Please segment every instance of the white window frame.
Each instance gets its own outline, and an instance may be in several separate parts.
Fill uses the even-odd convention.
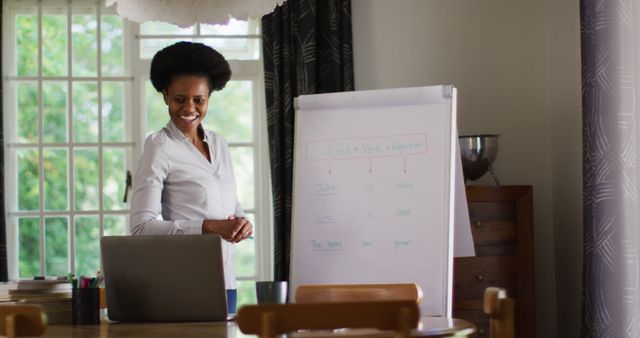
[[[103,216],[112,214],[129,215],[129,209],[114,211],[104,211],[102,189],[103,176],[102,153],[103,146],[128,147],[131,156],[125,159],[127,167],[134,173],[144,142],[146,126],[143,87],[148,76],[148,61],[139,60],[139,25],[124,19],[125,76],[113,77],[101,77],[101,67],[97,67],[97,78],[72,77],[72,42],[70,28],[67,33],[67,76],[55,77],[46,77],[46,80],[66,81],[68,90],[67,123],[68,143],[43,146],[42,82],[45,78],[42,74],[42,44],[38,48],[38,75],[33,77],[18,77],[13,73],[16,68],[15,52],[3,52],[3,100],[5,184],[5,213],[7,246],[8,274],[10,279],[17,279],[19,265],[17,219],[22,216],[40,217],[40,272],[44,273],[46,261],[44,221],[45,216],[68,216],[68,260],[70,269],[75,269],[75,228],[74,219],[76,215],[99,215],[100,237],[104,231]],[[262,49],[260,59],[249,61],[230,60],[234,80],[251,80],[254,86],[253,115],[253,142],[240,144],[230,143],[230,147],[250,145],[254,147],[254,178],[255,204],[254,209],[246,210],[255,214],[255,232],[256,276],[238,277],[239,280],[264,280],[273,278],[273,224],[266,125],[262,62]],[[70,140],[73,132],[71,126],[73,105],[71,83],[80,80],[96,80],[98,87],[98,118],[99,134],[97,143],[80,144],[99,148],[99,211],[76,211],[74,206],[73,165],[73,151],[75,143]],[[68,152],[68,191],[70,204],[68,211],[44,211],[44,202],[43,149],[53,146],[66,148]],[[127,81],[131,92],[125,94],[125,127],[131,138],[130,142],[108,143],[102,141],[102,106],[101,83],[106,80]],[[38,116],[39,134],[37,143],[17,144],[17,130],[6,121],[17,121],[17,110],[13,100],[16,96],[14,82],[29,80],[38,82]],[[18,211],[17,162],[16,150],[27,146],[39,149],[39,186],[40,192],[38,211]],[[113,8],[103,8],[103,1],[97,0],[49,1],[13,0],[3,2],[2,50],[15,51],[15,14],[9,8],[37,6],[39,14],[46,6],[67,6],[67,23],[70,27],[71,9],[74,5],[97,6],[97,19],[100,24],[102,14],[115,14]],[[42,17],[39,16],[38,40],[42,37]],[[101,50],[101,39],[98,39],[98,51]],[[100,66],[101,55],[100,51],[97,62]],[[99,23],[97,31],[99,37],[101,28]],[[208,35],[205,37],[229,37]]]

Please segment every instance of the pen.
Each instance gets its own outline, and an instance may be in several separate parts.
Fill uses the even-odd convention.
[[[73,279],[73,275],[70,271],[67,276],[67,277],[72,288],[75,288]]]

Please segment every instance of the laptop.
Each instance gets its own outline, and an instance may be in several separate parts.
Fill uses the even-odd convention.
[[[192,321],[222,321],[228,319],[223,267],[221,238],[217,235],[167,235],[165,236],[106,236],[101,239],[101,249],[107,299],[107,312],[110,320],[125,322],[169,322]]]

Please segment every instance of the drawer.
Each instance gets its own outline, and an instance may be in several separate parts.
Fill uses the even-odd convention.
[[[518,258],[515,256],[486,256],[484,257],[456,257],[454,260],[454,273],[457,271],[461,273],[468,273],[498,272],[515,276],[517,273],[517,262]]]
[[[482,300],[486,288],[492,286],[505,288],[509,297],[514,298],[518,298],[517,290],[517,258],[510,256],[486,256],[484,257],[460,257],[454,259],[454,266],[453,291],[454,303],[463,300]]]
[[[502,244],[479,246],[475,246],[475,252],[476,256],[517,256],[518,250],[517,243],[513,243],[511,244]]]
[[[454,312],[458,311],[473,310],[483,310],[483,299],[460,299],[454,298],[453,303],[453,310]]]
[[[496,245],[509,244],[514,244],[517,240],[516,225],[513,221],[507,220],[487,220],[472,218],[471,221],[471,228],[475,247],[476,246]]]
[[[486,220],[508,220],[513,221],[517,219],[517,205],[511,202],[469,202],[468,204],[469,214],[471,219]]]

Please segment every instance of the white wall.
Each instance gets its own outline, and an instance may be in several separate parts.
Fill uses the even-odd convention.
[[[580,326],[582,262],[582,179],[581,112],[580,35],[579,1],[569,0],[549,0],[547,4],[547,17],[549,93],[549,114],[551,123],[552,151],[552,191],[554,202],[555,245],[557,292],[558,337],[580,337]]]
[[[532,185],[534,193],[535,268],[537,337],[557,337],[559,323],[562,336],[578,337],[579,313],[579,298],[575,297],[580,285],[580,248],[581,180],[579,50],[579,32],[575,26],[578,14],[576,1],[562,0],[547,7],[546,1],[476,0],[411,0],[397,1],[375,0],[352,0],[355,80],[357,90],[442,84],[453,84],[459,89],[459,134],[492,133],[500,134],[498,155],[494,167],[503,185]],[[487,176],[476,183],[493,184]],[[565,288],[578,286],[575,291]]]

